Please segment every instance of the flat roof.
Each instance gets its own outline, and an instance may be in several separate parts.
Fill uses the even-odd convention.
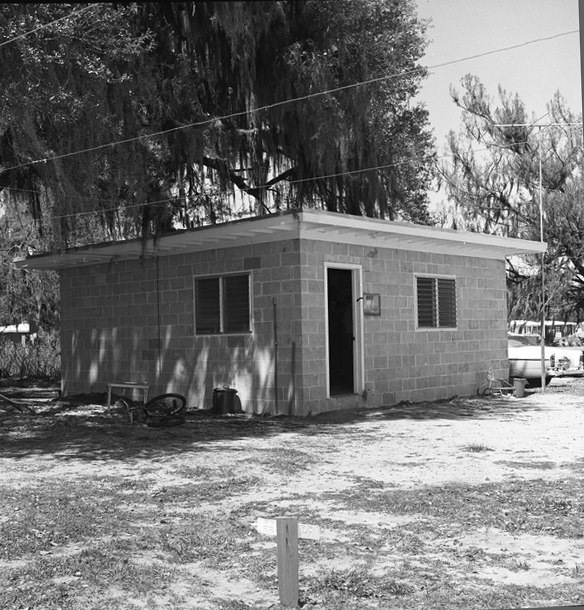
[[[373,247],[417,251],[483,258],[500,259],[521,254],[535,254],[545,252],[547,243],[432,227],[309,209],[305,210],[293,210],[193,229],[176,231],[151,238],[126,240],[68,249],[61,253],[37,255],[15,260],[15,264],[21,268],[53,270],[135,259],[145,256],[162,256],[180,253],[197,252],[237,246],[294,239],[316,240]]]

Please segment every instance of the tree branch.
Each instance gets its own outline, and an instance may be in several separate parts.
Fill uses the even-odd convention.
[[[208,157],[203,157],[203,162],[205,166],[216,171],[225,176],[236,186],[242,191],[259,200],[262,194],[272,186],[277,183],[292,177],[296,174],[297,167],[293,167],[276,176],[262,185],[250,186],[246,180],[235,171],[231,169],[225,160],[219,159],[215,159]]]

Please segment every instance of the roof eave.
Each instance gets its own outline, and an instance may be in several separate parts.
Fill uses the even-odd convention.
[[[545,253],[546,243],[430,227],[314,210],[290,211],[263,217],[230,222],[196,229],[176,232],[145,240],[139,239],[101,244],[70,249],[62,253],[39,255],[15,261],[16,267],[46,270],[52,270],[181,253],[185,253],[298,238],[303,239],[345,243],[363,246],[387,248],[483,258],[504,259],[508,256]]]

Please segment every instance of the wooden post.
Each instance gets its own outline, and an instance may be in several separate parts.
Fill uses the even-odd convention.
[[[580,60],[581,78],[582,96],[583,108],[581,109],[584,113],[584,0],[578,0],[579,11],[580,39]]]
[[[298,604],[299,589],[298,580],[298,522],[296,517],[278,517],[276,521],[277,551],[278,577],[280,602],[283,606],[288,607],[296,608]]]

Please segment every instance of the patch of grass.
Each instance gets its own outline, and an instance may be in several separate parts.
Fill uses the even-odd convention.
[[[258,485],[261,481],[258,477],[246,476],[235,477],[203,482],[195,486],[193,491],[196,497],[199,502],[207,502],[220,500],[232,496],[249,492],[253,487]]]
[[[225,475],[199,479],[187,479],[187,482],[180,484],[168,484],[159,486],[147,485],[149,494],[157,504],[172,505],[185,504],[193,506],[224,499],[225,498],[247,493],[261,483],[261,479],[254,476],[230,476],[226,472]]]
[[[72,541],[81,541],[98,536],[105,530],[111,529],[107,524],[112,515],[105,503],[96,501],[96,497],[104,498],[101,494],[97,495],[95,486],[85,485],[81,488],[69,483],[65,483],[57,488],[48,489],[37,487],[14,490],[3,493],[3,514],[10,518],[0,526],[0,558],[13,559],[45,551],[51,551],[57,546],[67,544]]]
[[[376,512],[380,511],[398,515],[417,515],[432,519],[448,519],[453,523],[460,523],[467,527],[495,527],[511,533],[518,532],[535,534],[546,533],[561,538],[584,538],[584,487],[579,479],[566,479],[550,485],[548,481],[536,480],[501,483],[488,483],[476,486],[456,485],[405,490],[384,490],[365,488],[328,494],[331,498],[347,508]],[[429,522],[427,529],[432,530],[435,526]]]
[[[145,599],[151,592],[165,588],[175,577],[172,568],[161,564],[137,565],[128,558],[112,555],[107,548],[99,546],[85,549],[78,554],[68,557],[48,556],[33,560],[23,566],[4,569],[0,582],[0,607],[5,608],[96,608],[101,606],[94,604],[96,598],[100,599],[103,607],[116,607],[114,591],[123,591],[125,604],[131,604],[131,600]],[[131,607],[121,603],[120,607]]]
[[[376,576],[371,574],[364,566],[344,571],[333,571],[323,576],[322,587],[332,590],[345,593],[349,596],[360,598],[381,599],[393,597],[409,595],[414,591],[413,587],[405,582],[399,582],[391,578],[384,576]]]
[[[534,606],[533,598],[537,598],[551,602],[548,590],[514,585],[499,585],[495,588],[488,587],[470,575],[462,581],[439,571],[424,571],[418,566],[404,566],[387,574],[375,574],[363,566],[342,571],[334,571],[301,581],[301,603],[306,607],[313,606],[330,610],[362,610],[366,608],[378,608],[402,610],[406,608],[415,608],[421,610],[434,610],[438,608],[446,608],[454,610],[483,610],[490,608]],[[573,600],[579,600],[576,587],[569,590],[574,593]]]
[[[270,471],[285,476],[291,476],[307,470],[317,462],[317,458],[308,452],[293,448],[287,447],[281,447],[274,449],[268,449],[260,452],[258,456],[254,458],[254,461],[265,466]]]
[[[515,469],[531,469],[544,470],[555,469],[557,466],[555,462],[547,461],[539,461],[535,460],[531,461],[507,460],[500,460],[495,463],[502,465]]]
[[[219,473],[217,468],[197,465],[198,466],[189,466],[181,463],[180,465],[173,469],[173,473],[177,476],[188,479],[204,480],[216,477]],[[156,469],[151,469],[152,472],[156,472]]]
[[[553,588],[541,588],[537,587],[499,584],[495,587],[485,586],[485,583],[472,582],[462,586],[455,582],[450,582],[445,586],[438,585],[427,589],[423,595],[415,596],[413,600],[407,599],[403,601],[413,601],[412,607],[420,608],[420,610],[431,610],[435,608],[446,608],[450,610],[484,610],[490,608],[530,608],[560,604],[565,605],[578,598],[577,588],[563,588],[563,595],[558,597],[554,596]],[[394,609],[400,606],[387,606]]]
[[[434,610],[441,607],[450,610],[485,610],[489,608],[536,607],[559,604],[566,605],[581,602],[584,598],[579,590],[580,583],[544,587],[499,583],[495,586],[487,580],[476,576],[482,566],[471,563],[466,571],[454,571],[442,562],[418,556],[407,561],[396,560],[384,570],[376,569],[369,564],[363,564],[349,569],[324,571],[313,577],[301,579],[301,599],[307,608],[313,606],[330,610],[362,610],[366,608]]]
[[[484,444],[478,443],[469,443],[463,447],[463,451],[474,453],[481,453],[485,452],[494,451],[493,449]]]
[[[366,486],[367,488],[372,489],[386,489],[389,487],[395,487],[390,485],[383,481],[364,476],[352,476],[351,479],[356,483],[362,487]],[[402,465],[411,465],[413,464],[407,463]]]
[[[584,471],[584,458],[578,458],[578,459],[568,465],[572,470],[579,471]]]
[[[222,610],[246,610],[251,609],[255,606],[250,605],[245,602],[241,600],[225,599],[221,598],[216,600],[219,605],[218,607]]]
[[[105,477],[92,481],[63,481],[60,485],[48,487],[31,487],[1,492],[10,518],[2,521],[0,529],[0,608],[84,609],[93,608],[166,607],[172,596],[168,588],[177,577],[180,566],[194,562],[202,562],[213,569],[232,570],[240,558],[250,555],[249,532],[241,532],[241,526],[220,516],[216,518],[200,517],[193,509],[197,503],[193,493],[187,496],[176,494],[173,486],[165,490],[165,505],[170,505],[170,518],[165,507],[160,507],[157,493],[153,495],[151,481],[124,477]],[[213,495],[215,499],[229,497],[237,490],[243,491],[249,488],[250,479],[215,481]],[[174,507],[189,500],[191,508],[187,518],[174,519]],[[159,602],[152,601],[155,592]]]
[[[230,524],[217,520],[203,519],[184,524],[171,525],[161,530],[156,536],[155,546],[159,547],[162,551],[169,554],[176,563],[190,563],[196,561],[204,561],[210,566],[216,569],[223,570],[231,568],[233,558],[242,556],[251,551],[250,541],[242,540]]]

